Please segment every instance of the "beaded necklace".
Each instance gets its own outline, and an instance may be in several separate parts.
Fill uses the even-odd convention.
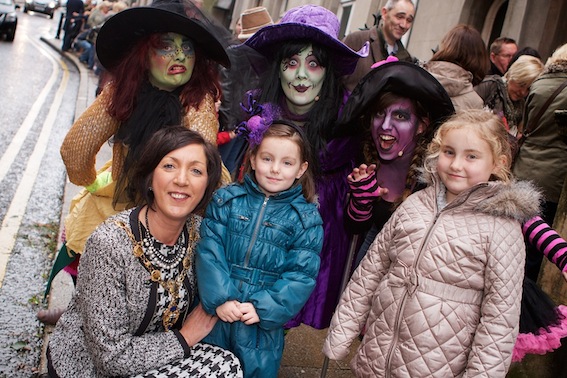
[[[179,291],[188,272],[191,266],[193,252],[192,248],[187,247],[192,246],[197,239],[197,232],[194,218],[192,218],[189,233],[189,243],[185,242],[182,250],[187,251],[182,261],[182,268],[180,273],[175,279],[163,280],[161,270],[153,265],[146,255],[144,248],[143,242],[137,240],[128,226],[124,223],[120,221],[114,221],[118,226],[124,229],[134,245],[133,250],[134,256],[138,258],[146,269],[150,274],[150,280],[153,282],[158,282],[164,289],[168,291],[172,299],[168,306],[163,313],[162,320],[163,325],[166,331],[170,331],[180,317],[180,309],[178,308],[179,296]],[[146,224],[147,222],[147,212],[146,214]]]
[[[146,211],[145,218],[145,229],[140,222],[138,223],[140,236],[142,239],[142,246],[152,264],[162,269],[171,269],[179,264],[185,255],[186,248],[185,232],[181,232],[176,242],[173,247],[170,247],[157,241],[151,233],[148,220],[148,211]]]

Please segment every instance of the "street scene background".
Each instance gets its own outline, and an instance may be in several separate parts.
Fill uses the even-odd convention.
[[[0,119],[3,123],[0,132],[0,216],[3,221],[0,231],[1,259],[0,273],[0,377],[30,377],[38,370],[42,341],[42,326],[34,316],[42,304],[46,278],[50,270],[57,243],[66,175],[64,166],[59,155],[59,148],[65,135],[73,120],[79,80],[77,68],[60,57],[58,53],[40,40],[41,35],[55,36],[59,19],[37,14],[25,14],[19,9],[16,37],[13,42],[0,41],[0,74],[1,92]]]
[[[18,25],[15,40],[11,42],[0,40],[0,147],[0,256],[0,377],[37,377],[44,373],[42,362],[45,328],[36,318],[37,311],[47,305],[43,300],[45,286],[58,245],[61,218],[68,209],[65,199],[69,187],[59,151],[63,138],[77,116],[78,102],[87,102],[93,99],[97,76],[81,67],[76,57],[60,55],[61,40],[56,38],[64,8],[60,8],[51,20],[48,15],[18,10]],[[320,350],[326,330],[318,331],[303,326],[291,331],[286,338],[286,346],[279,377],[320,377],[323,358]],[[537,377],[535,365],[551,361],[553,355],[567,357],[566,347],[544,357],[530,356],[521,364],[512,367],[509,377]],[[422,33],[415,30],[409,43],[409,51],[417,51],[418,37],[431,40],[421,44],[426,51],[435,46],[441,31],[432,34]],[[352,377],[347,360],[329,365],[327,377]],[[438,7],[427,7],[427,1],[420,1],[418,24],[435,24],[430,17]],[[539,33],[529,34],[527,26],[520,34],[518,40],[527,42],[544,37]],[[503,22],[505,32],[513,30],[514,22]],[[250,2],[238,1],[240,7],[248,7]],[[543,1],[541,7],[556,3],[556,1]],[[477,1],[478,7],[491,1]],[[557,45],[553,38],[549,38],[549,45]],[[275,9],[277,1],[266,5]],[[374,1],[373,9],[379,6],[380,1]],[[361,22],[350,29],[365,25]],[[457,1],[461,6],[469,1]],[[345,7],[354,2],[342,2]],[[289,7],[296,5],[290,0]]]

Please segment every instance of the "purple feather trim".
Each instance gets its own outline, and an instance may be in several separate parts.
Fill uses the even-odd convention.
[[[240,105],[243,110],[251,116],[247,121],[240,123],[236,129],[237,133],[242,134],[247,140],[252,148],[260,144],[263,138],[265,132],[273,122],[273,121],[279,117],[279,108],[271,103],[260,104],[254,99],[252,94],[248,93],[247,101],[246,105],[242,103]]]

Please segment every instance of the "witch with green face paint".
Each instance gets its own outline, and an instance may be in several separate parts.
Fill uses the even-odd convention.
[[[159,34],[158,46],[150,48],[149,57],[150,61],[149,82],[158,89],[170,92],[185,84],[190,80],[195,64],[195,53],[192,41],[188,37],[175,33]]]
[[[291,57],[283,59],[280,65],[280,83],[286,99],[286,105],[290,112],[301,115],[307,113],[320,98],[321,87],[326,75],[326,68],[319,61],[314,53],[313,45],[309,44]]]
[[[212,32],[216,29],[188,0],[156,0],[149,6],[128,9],[115,15],[105,22],[99,33],[97,41],[97,55],[108,76],[107,84],[97,98],[75,122],[69,131],[60,150],[70,182],[85,187],[73,200],[65,224],[65,242],[58,256],[69,256],[68,260],[58,259],[55,266],[64,268],[76,278],[78,261],[88,237],[101,222],[120,211],[132,207],[142,194],[128,188],[130,176],[139,159],[139,153],[158,130],[177,125],[196,131],[215,146],[218,124],[214,102],[219,97],[220,85],[217,78],[218,64],[230,67],[230,62],[221,40]],[[95,165],[97,153],[106,142],[112,143],[112,159],[97,172]],[[63,310],[52,309],[38,313],[39,320],[54,324]],[[229,177],[227,172],[222,180],[228,183]]]
[[[343,218],[348,189],[346,177],[359,159],[361,149],[358,136],[338,137],[335,132],[335,123],[346,96],[341,80],[342,76],[353,72],[359,58],[368,54],[368,45],[357,52],[344,45],[338,38],[339,22],[335,14],[321,6],[306,5],[291,9],[284,15],[279,23],[261,29],[245,42],[244,46],[254,49],[269,60],[269,66],[264,73],[261,88],[254,92],[256,102],[279,105],[280,117],[302,126],[316,158],[313,164],[320,212],[324,225],[324,237],[321,255],[321,267],[315,288],[303,309],[285,325],[290,328],[303,323],[318,329],[327,328],[338,299],[341,280],[348,253],[351,235],[345,230]]]
[[[136,7],[117,14],[107,21],[100,30],[97,41],[97,56],[109,75],[108,83],[95,101],[75,123],[68,134],[61,149],[62,156],[66,164],[71,182],[83,186],[97,186],[97,175],[94,168],[93,159],[102,144],[112,137],[113,146],[112,179],[118,184],[113,194],[115,204],[136,200],[131,193],[125,193],[128,173],[136,159],[140,148],[154,132],[165,126],[182,124],[201,133],[208,140],[215,143],[218,126],[214,104],[220,93],[220,86],[217,79],[216,64],[230,65],[229,60],[221,43],[212,33],[213,27],[207,27],[204,16],[200,19],[187,17],[199,15],[197,10],[180,1],[155,1],[151,7]]]
[[[149,7],[137,7],[118,13],[105,22],[99,33],[97,41],[97,54],[108,75],[108,80],[101,93],[92,104],[77,120],[68,133],[60,150],[71,182],[86,188],[74,202],[82,204],[70,212],[82,212],[69,217],[67,224],[67,248],[81,254],[86,239],[98,223],[116,212],[132,206],[139,194],[127,191],[128,177],[139,156],[140,150],[157,130],[168,126],[181,125],[198,132],[209,142],[216,144],[218,122],[214,104],[220,93],[217,71],[218,63],[229,67],[230,62],[222,44],[211,30],[216,30],[197,9],[182,0],[157,0]],[[112,160],[98,173],[95,168],[96,156],[102,145],[110,140],[113,145]],[[230,178],[227,172],[223,178],[226,183]],[[93,208],[97,216],[92,216]]]

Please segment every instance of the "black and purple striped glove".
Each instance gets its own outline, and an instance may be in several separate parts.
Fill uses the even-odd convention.
[[[375,171],[374,171],[365,178],[359,181],[349,181],[350,192],[351,194],[347,209],[347,213],[350,218],[355,221],[360,222],[366,221],[371,218],[372,214],[373,202],[379,198],[382,189],[378,184]]]
[[[544,221],[541,217],[537,216],[524,223],[522,229],[525,237],[532,246],[536,248],[541,252],[563,272],[567,272],[567,242],[552,228]]]

